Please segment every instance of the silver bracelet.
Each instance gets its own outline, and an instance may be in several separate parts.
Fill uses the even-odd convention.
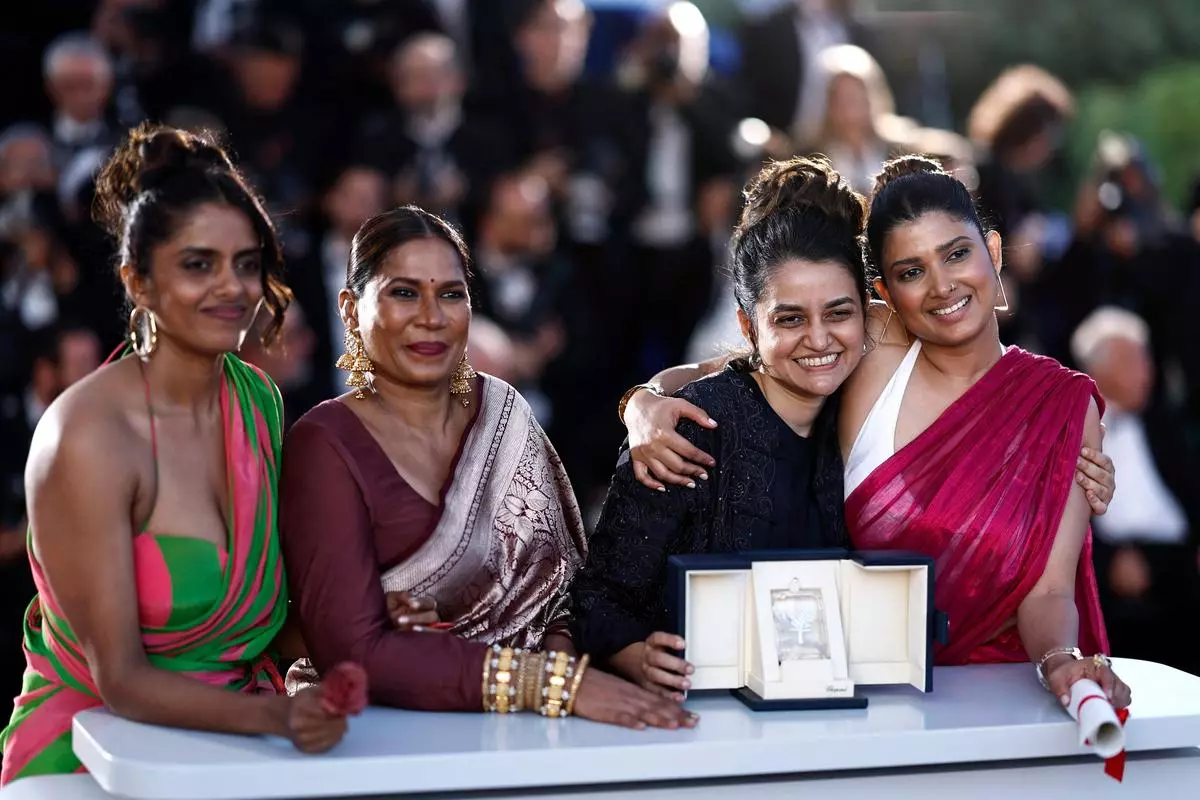
[[[1078,647],[1072,646],[1070,647],[1060,647],[1051,649],[1044,654],[1035,666],[1035,670],[1039,681],[1044,688],[1049,691],[1050,687],[1044,674],[1043,667],[1048,660],[1059,655],[1070,655],[1075,660],[1082,660],[1083,657]]]

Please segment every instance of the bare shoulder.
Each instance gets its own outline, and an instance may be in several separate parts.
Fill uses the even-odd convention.
[[[844,384],[839,419],[839,438],[845,455],[848,451],[872,407],[907,354],[911,344],[898,318],[893,318],[885,305],[877,302],[870,305],[867,311],[867,349],[858,366]]]
[[[27,490],[34,490],[53,475],[90,476],[89,480],[111,480],[123,472],[121,465],[129,461],[130,438],[138,436],[129,422],[130,382],[129,369],[137,367],[126,362],[118,362],[103,367],[75,384],[52,402],[35,429],[26,469]]]

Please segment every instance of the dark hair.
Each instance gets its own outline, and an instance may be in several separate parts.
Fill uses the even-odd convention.
[[[346,286],[356,297],[361,297],[368,282],[378,274],[387,255],[395,249],[413,240],[430,238],[442,240],[451,245],[458,254],[467,282],[471,279],[469,251],[459,232],[441,217],[410,204],[380,213],[364,222],[353,238],[347,267]]]
[[[924,156],[906,155],[887,161],[875,182],[866,229],[867,250],[870,263],[883,278],[881,269],[883,242],[888,233],[898,225],[914,221],[927,212],[943,212],[974,226],[983,238],[987,231],[970,192],[962,182],[947,172],[936,162]]]
[[[967,126],[970,138],[978,145],[1000,156],[1027,143],[1036,135],[1071,118],[1076,110],[1070,91],[1059,79],[1037,66],[1025,64],[1013,67],[1000,74],[981,95],[969,113]]]
[[[754,310],[766,286],[780,264],[792,258],[814,261],[834,261],[843,265],[853,278],[861,297],[867,296],[868,286],[860,244],[866,213],[865,199],[855,191],[824,157],[798,157],[783,161],[770,162],[752,179],[745,191],[745,205],[731,242],[732,280],[736,302],[747,318],[754,319]]]
[[[281,329],[285,312],[293,297],[283,280],[283,252],[273,224],[263,203],[222,148],[207,135],[195,134],[162,125],[145,123],[134,129],[101,170],[95,182],[94,217],[118,243],[117,268],[129,263],[140,276],[150,275],[150,250],[171,237],[189,211],[204,203],[225,203],[245,213],[259,238],[262,254],[264,302],[273,317],[262,336],[264,345],[272,343]]]

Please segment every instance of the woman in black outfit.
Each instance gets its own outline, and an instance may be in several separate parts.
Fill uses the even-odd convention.
[[[676,696],[687,688],[690,666],[668,651],[682,647],[678,637],[661,633],[666,621],[666,560],[672,554],[844,546],[847,541],[843,516],[842,464],[836,436],[836,402],[827,402],[858,363],[864,351],[867,282],[858,242],[866,217],[865,202],[826,161],[799,158],[767,165],[751,184],[732,250],[733,281],[742,331],[753,352],[677,393],[705,411],[717,424],[710,427],[684,420],[678,432],[715,459],[706,477],[687,486],[653,490],[639,483],[627,448],[622,451],[590,548],[589,559],[572,592],[577,611],[576,638],[580,649],[605,659],[613,670],[646,687]]]

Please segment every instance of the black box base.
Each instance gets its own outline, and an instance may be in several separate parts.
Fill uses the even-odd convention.
[[[809,698],[765,700],[747,687],[730,691],[737,699],[753,711],[787,711],[865,709],[868,705],[868,698],[863,696],[820,698]]]

